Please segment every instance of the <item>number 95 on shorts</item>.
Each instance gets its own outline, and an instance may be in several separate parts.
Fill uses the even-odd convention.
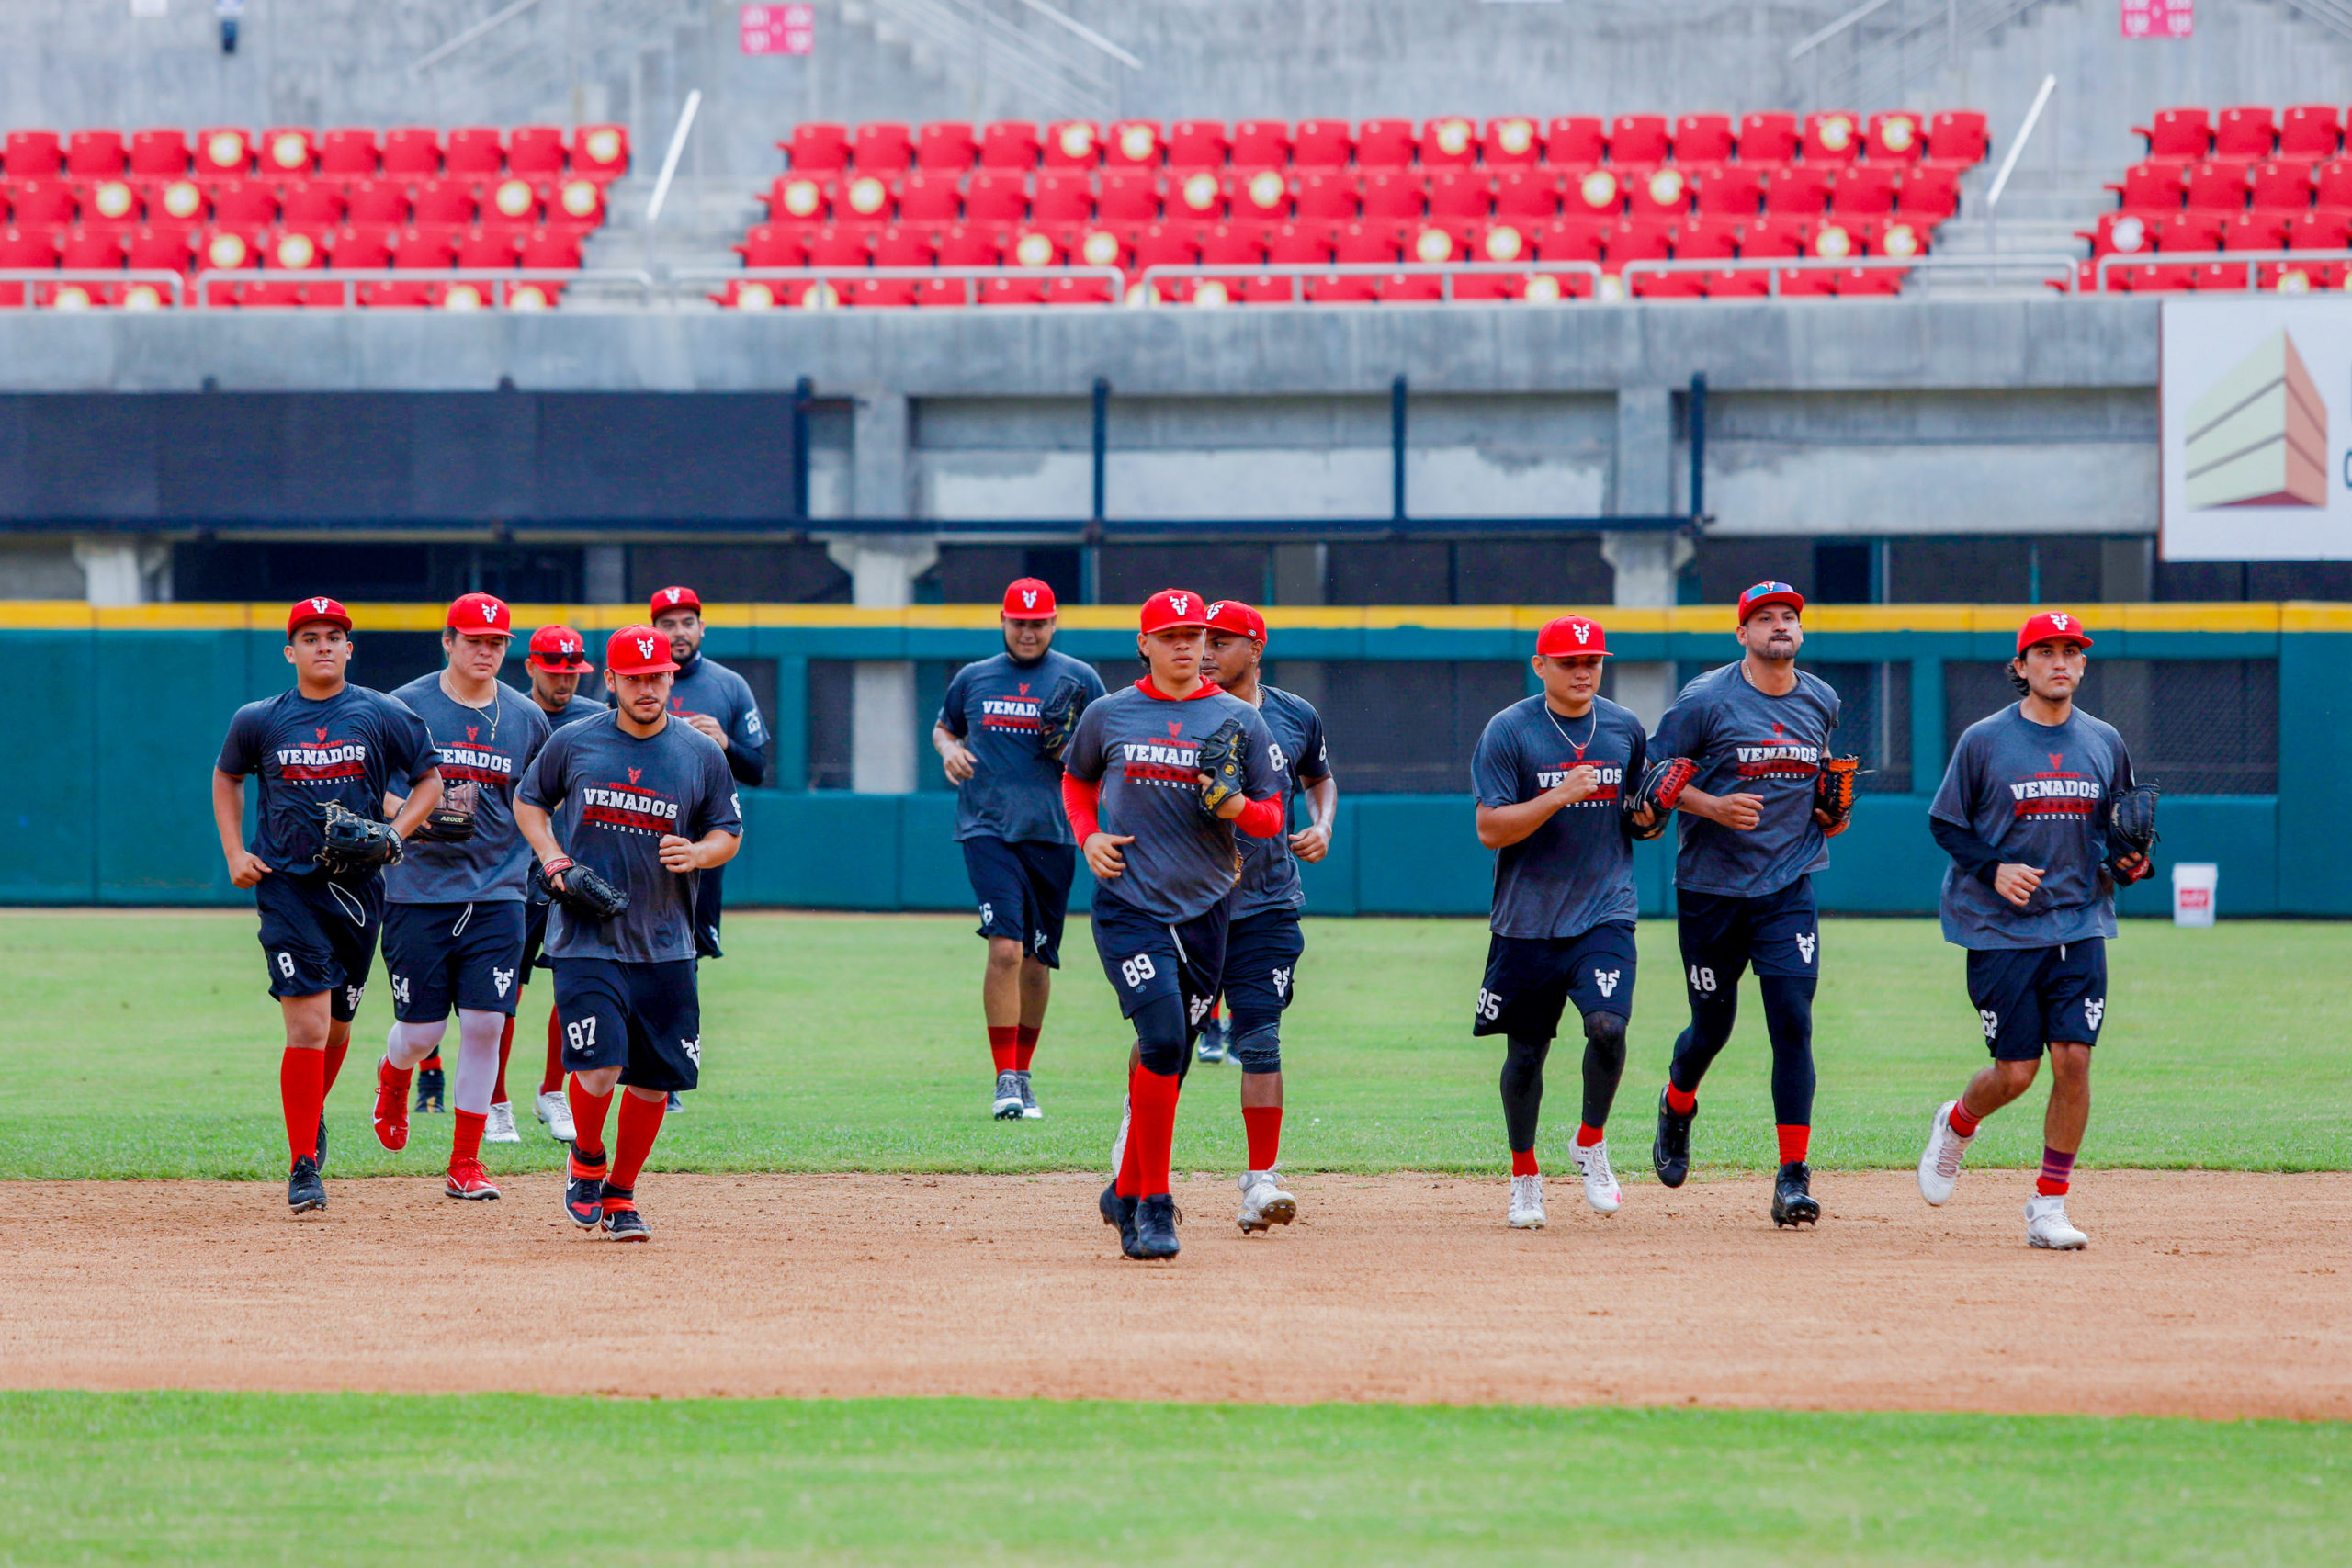
[[[571,1074],[619,1066],[621,1084],[647,1089],[683,1092],[698,1088],[700,1055],[699,1009],[694,962],[626,963],[596,958],[553,959],[556,1011],[562,1030],[562,1066]]]

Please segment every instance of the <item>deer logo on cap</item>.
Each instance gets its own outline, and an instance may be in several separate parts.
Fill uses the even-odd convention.
[[[1035,608],[1036,602],[1036,592],[1033,590],[1024,590],[1022,593],[1022,598],[1024,607]]]
[[[636,643],[641,657],[650,660],[653,656],[656,642],[651,638],[637,638]]]
[[[683,595],[683,590],[673,587],[663,591],[665,596],[669,603],[674,605],[680,602]]]
[[[1171,595],[1169,603],[1171,610],[1174,614],[1182,615],[1189,613],[1189,599],[1187,595]]]
[[[1577,622],[1571,624],[1571,630],[1580,645],[1589,642],[1590,628],[1588,623]]]
[[[559,653],[568,658],[575,654],[578,650],[578,645],[568,640],[560,638],[557,645]]]
[[[477,605],[485,624],[494,624],[497,618],[496,606],[491,602],[485,601]]]
[[[2053,629],[2063,632],[2069,629],[2069,617],[2064,614],[2053,614],[2049,617]]]
[[[313,598],[311,602],[314,610],[322,613],[328,609],[330,601],[322,597]]]

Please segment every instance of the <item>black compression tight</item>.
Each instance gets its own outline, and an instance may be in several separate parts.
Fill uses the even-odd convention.
[[[1758,976],[1773,1055],[1771,1087],[1776,1123],[1810,1126],[1816,1076],[1812,1055],[1812,1005],[1817,982],[1811,976]],[[1692,1006],[1692,1023],[1677,1040],[1668,1077],[1674,1088],[1692,1094],[1731,1034],[1736,1013],[1736,993],[1727,991]]]
[[[1499,1081],[1510,1149],[1518,1154],[1533,1150],[1544,1090],[1543,1072],[1552,1042],[1513,1033],[1506,1037],[1507,1053]],[[1625,1058],[1624,1019],[1611,1013],[1595,1013],[1585,1018],[1586,1046],[1583,1058],[1583,1121],[1595,1128],[1604,1127],[1622,1076]]]

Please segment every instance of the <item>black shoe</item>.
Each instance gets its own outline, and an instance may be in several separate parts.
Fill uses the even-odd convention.
[[[1138,1258],[1136,1223],[1138,1200],[1118,1196],[1114,1181],[1104,1188],[1098,1201],[1098,1207],[1104,1224],[1115,1227],[1119,1232],[1123,1255],[1130,1258]]]
[[[315,1158],[305,1156],[295,1161],[289,1176],[288,1200],[291,1212],[298,1214],[327,1207],[327,1197]]]
[[[1135,1221],[1135,1247],[1130,1256],[1144,1259],[1171,1258],[1179,1254],[1180,1245],[1175,1228],[1177,1216],[1171,1195],[1162,1194],[1142,1198],[1137,1203]]]
[[[326,1120],[322,1110],[316,1132],[316,1147],[315,1159],[318,1169],[322,1172],[328,1166],[328,1131]]]
[[[575,1156],[568,1162],[564,1203],[568,1218],[582,1229],[596,1229],[604,1216],[603,1202],[605,1188],[603,1160],[593,1168],[587,1168]],[[583,1168],[592,1169],[592,1174],[580,1174]]]
[[[416,1075],[416,1094],[414,1109],[418,1112],[439,1112],[445,1109],[445,1071],[440,1068],[421,1068]]]
[[[643,1242],[650,1239],[650,1230],[636,1208],[633,1200],[633,1190],[620,1190],[605,1186],[603,1190],[605,1205],[602,1213],[602,1225],[608,1237],[616,1242]]]
[[[1683,1185],[1689,1174],[1690,1128],[1696,1115],[1696,1106],[1687,1115],[1674,1112],[1668,1102],[1666,1090],[1662,1089],[1658,1107],[1657,1123],[1653,1146],[1653,1165],[1661,1184],[1671,1189]]]
[[[1809,1166],[1803,1160],[1781,1164],[1776,1177],[1771,1215],[1776,1227],[1817,1224],[1821,1206],[1809,1193]]]

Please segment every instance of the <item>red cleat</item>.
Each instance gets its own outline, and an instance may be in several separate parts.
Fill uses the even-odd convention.
[[[472,1201],[497,1200],[501,1198],[501,1191],[492,1181],[485,1169],[478,1160],[465,1160],[453,1163],[447,1173],[446,1191],[450,1198]]]
[[[404,1149],[408,1140],[409,1125],[407,1100],[410,1075],[397,1073],[387,1059],[379,1059],[377,1075],[378,1084],[373,1126],[379,1143],[385,1149],[395,1152]]]

